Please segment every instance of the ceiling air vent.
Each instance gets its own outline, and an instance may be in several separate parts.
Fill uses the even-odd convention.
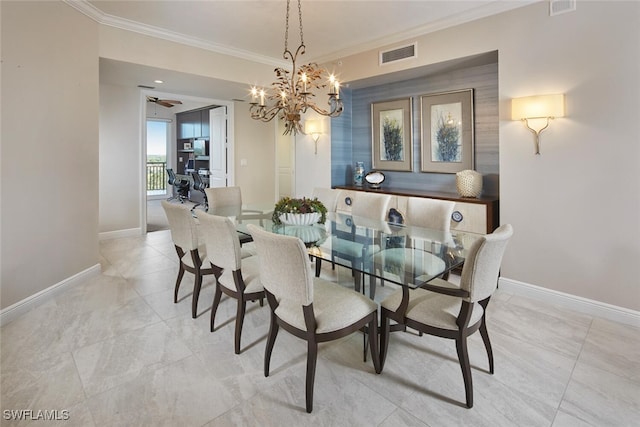
[[[380,51],[380,65],[388,64],[394,62],[407,59],[416,58],[417,56],[417,42],[413,43],[413,44],[390,50],[386,51]]]
[[[549,4],[549,12],[550,16],[553,16],[564,13],[574,11],[576,10],[576,4],[577,0],[551,0]]]

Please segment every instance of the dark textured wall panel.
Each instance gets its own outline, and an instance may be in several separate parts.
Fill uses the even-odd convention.
[[[420,95],[474,88],[474,98],[475,169],[484,175],[483,194],[493,196],[499,195],[498,180],[499,169],[498,158],[498,63],[485,65],[458,70],[436,75],[354,90],[349,94],[352,102],[344,104],[347,111],[341,117],[332,120],[332,185],[350,185],[352,165],[357,161],[364,161],[366,172],[372,168],[371,128],[371,103],[409,97],[412,98],[413,117],[412,128],[413,172],[400,172],[384,171],[386,178],[384,185],[399,188],[456,193],[455,174],[420,173]]]

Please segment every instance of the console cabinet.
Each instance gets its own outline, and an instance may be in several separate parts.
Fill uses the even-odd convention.
[[[406,213],[407,197],[419,197],[455,201],[455,205],[451,223],[451,230],[481,234],[487,234],[493,232],[499,225],[499,199],[495,197],[465,198],[456,194],[415,190],[408,190],[393,188],[371,189],[365,187],[347,186],[336,186],[335,188],[343,190],[337,205],[337,211],[351,213],[350,199],[358,192],[364,191],[376,193],[389,194],[393,195],[390,207],[397,209],[402,214]]]

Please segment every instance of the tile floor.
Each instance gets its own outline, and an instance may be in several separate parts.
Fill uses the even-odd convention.
[[[218,330],[210,334],[208,326],[213,287],[208,278],[201,294],[198,319],[190,318],[192,276],[186,273],[178,304],[171,302],[177,266],[168,231],[158,231],[143,237],[112,240],[101,242],[102,275],[63,293],[1,328],[1,425],[130,426],[458,426],[636,426],[640,419],[640,330],[498,291],[488,309],[488,323],[495,354],[496,375],[488,375],[485,351],[477,333],[470,340],[475,402],[473,410],[464,408],[464,388],[453,341],[407,333],[393,333],[385,370],[376,376],[370,361],[362,362],[362,338],[358,334],[320,346],[313,414],[304,412],[305,344],[281,330],[273,355],[271,377],[265,378],[262,372],[264,347],[268,326],[268,308],[253,304],[246,313],[242,355],[233,354],[235,300],[223,299],[217,317]],[[7,420],[5,410],[68,410],[70,420],[53,423]],[[349,273],[338,268],[337,275],[325,266],[323,275],[346,284],[350,281]],[[382,299],[389,285],[376,293]]]

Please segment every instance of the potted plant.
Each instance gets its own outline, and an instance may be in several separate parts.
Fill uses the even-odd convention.
[[[296,198],[282,197],[276,204],[273,212],[272,219],[275,224],[290,224],[305,225],[312,224],[317,222],[324,223],[326,219],[326,215],[327,211],[325,206],[316,198]]]

